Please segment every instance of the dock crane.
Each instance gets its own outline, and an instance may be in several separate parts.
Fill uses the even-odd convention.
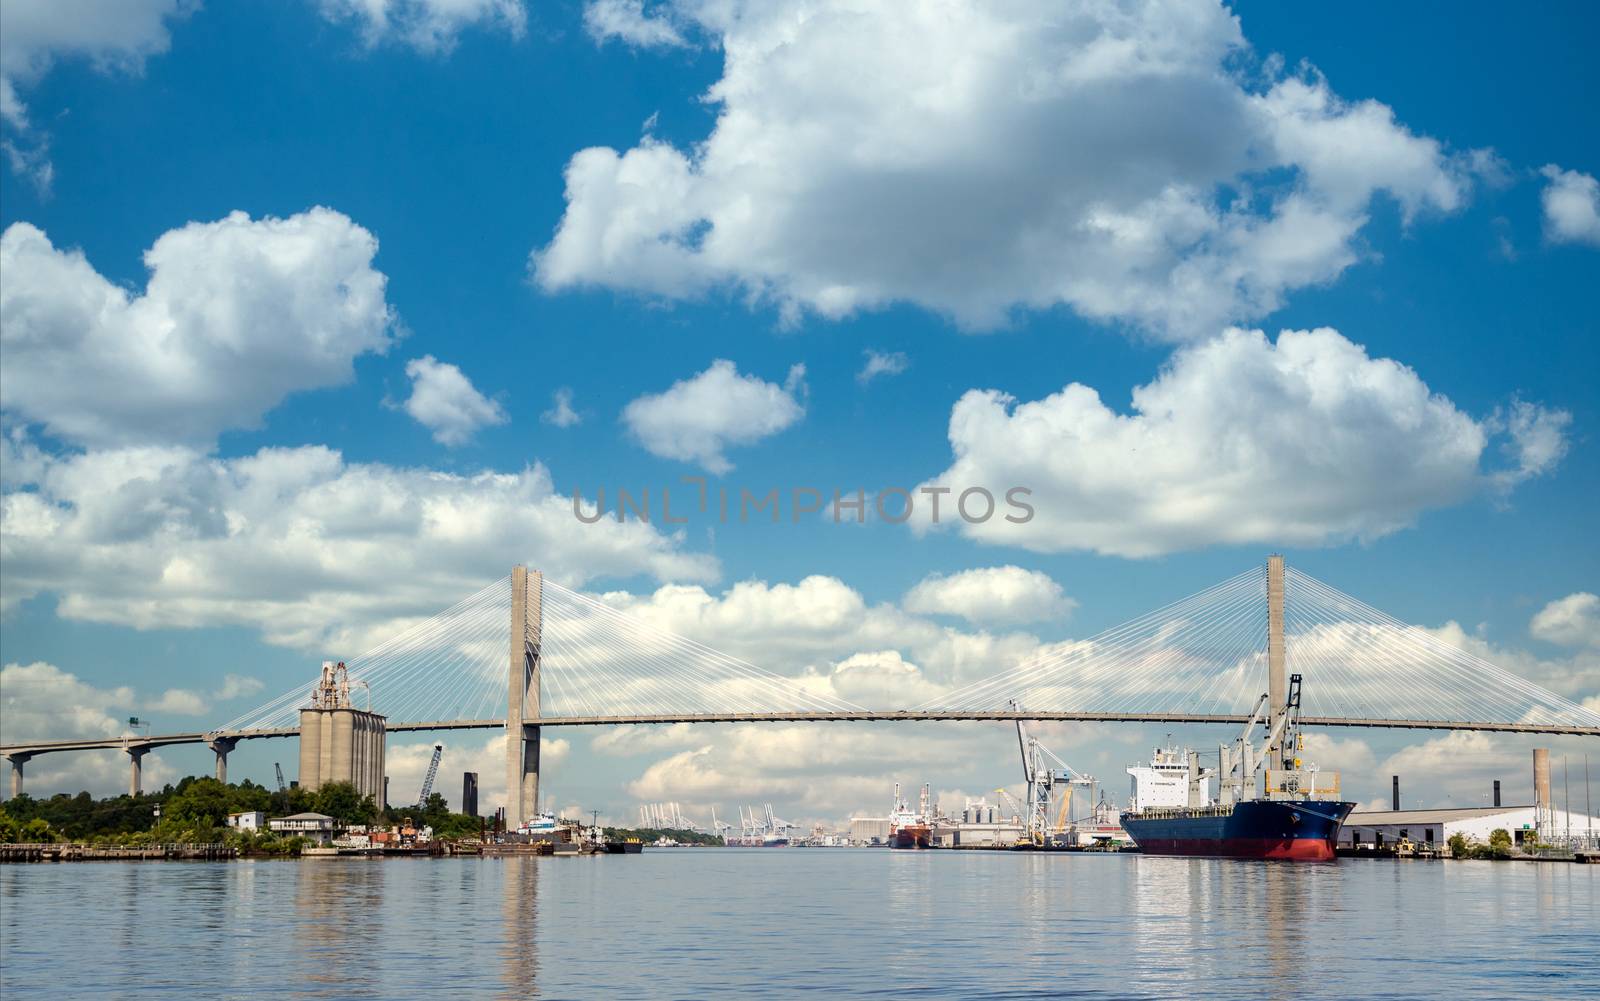
[[[732,830],[732,825],[718,820],[715,805],[711,809],[713,833],[717,836],[721,837],[726,845],[728,832]]]
[[[1036,847],[1044,847],[1051,838],[1064,832],[1067,823],[1073,785],[1090,786],[1091,802],[1097,779],[1077,771],[1026,731],[1025,722],[1019,717],[1016,723],[1019,747],[1024,776],[1026,804],[1021,814],[1024,826],[1024,837]],[[1050,822],[1051,806],[1057,786],[1065,786],[1055,823]],[[1021,707],[1014,699],[1009,704],[1012,710],[1020,712]]]
[[[436,743],[433,748],[432,755],[418,799],[418,805],[425,805],[432,790],[441,758],[443,747],[442,743]]]
[[[280,763],[274,762],[279,798],[279,808],[280,812],[287,813],[288,807],[288,792],[284,777]]]

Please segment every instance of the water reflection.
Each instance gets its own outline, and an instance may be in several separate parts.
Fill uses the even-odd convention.
[[[299,992],[306,996],[347,996],[351,993],[365,994],[382,986],[384,972],[377,960],[387,931],[385,917],[385,874],[400,867],[378,859],[306,859],[289,865],[289,874],[294,880],[294,946],[302,958]]]
[[[486,866],[501,885],[501,996],[507,998],[537,997],[538,947],[538,879],[541,860],[536,858],[509,857],[479,860],[479,872]],[[559,864],[582,864],[585,860],[562,859]]]

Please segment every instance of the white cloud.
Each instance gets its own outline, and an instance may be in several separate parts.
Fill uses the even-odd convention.
[[[482,740],[470,731],[443,735],[444,748],[433,790],[443,795],[453,811],[461,811],[462,772],[470,771],[478,773],[478,807],[480,815],[492,817],[496,808],[505,804],[506,772],[505,734],[499,731]],[[397,807],[415,803],[431,759],[434,741],[402,742],[397,735],[391,735],[386,751],[385,770],[389,780],[389,803]],[[567,739],[543,737],[540,742],[540,772],[547,773],[567,761],[572,747]],[[548,774],[542,774],[541,801],[550,785]]]
[[[653,455],[697,463],[712,473],[723,474],[734,468],[723,453],[730,446],[748,445],[787,429],[804,417],[805,367],[801,363],[792,366],[783,385],[765,382],[755,375],[741,375],[730,360],[718,359],[705,371],[689,379],[679,381],[661,394],[647,394],[628,403],[621,418],[634,438]]]
[[[1544,217],[1544,229],[1547,240],[1557,243],[1580,243],[1600,246],[1600,184],[1593,175],[1563,169],[1551,163],[1540,171],[1548,181],[1541,195]]]
[[[1112,411],[1092,388],[1075,383],[1042,400],[1020,403],[998,390],[970,390],[953,406],[949,427],[954,464],[928,483],[960,490],[983,487],[999,498],[1012,487],[1028,487],[1035,514],[1027,523],[1010,523],[1002,516],[1025,517],[1004,505],[984,524],[970,524],[941,513],[942,525],[958,524],[972,538],[1047,552],[1085,550],[1136,558],[1217,544],[1314,545],[1380,537],[1412,524],[1422,512],[1459,502],[1477,491],[1544,470],[1558,457],[1567,415],[1522,405],[1510,426],[1516,470],[1486,472],[1480,464],[1497,422],[1473,420],[1396,360],[1373,358],[1334,329],[1281,332],[1275,345],[1260,332],[1231,329],[1218,338],[1177,351],[1154,381],[1133,390],[1131,415]],[[921,506],[912,523],[925,528],[929,508]]]
[[[198,716],[208,711],[210,705],[199,693],[185,689],[176,688],[166,690],[160,697],[144,705],[149,712],[172,714],[186,716]]]
[[[588,0],[584,7],[583,17],[586,30],[598,43],[614,38],[630,46],[641,48],[662,47],[680,47],[688,44],[678,28],[673,24],[671,8],[659,3],[654,10],[646,12],[644,0]]]
[[[265,687],[259,679],[229,673],[225,676],[223,684],[216,693],[217,701],[225,701],[257,694]]]
[[[1495,413],[1486,423],[1486,429],[1495,432],[1504,432],[1506,439],[1501,450],[1515,463],[1512,467],[1495,472],[1494,478],[1503,488],[1509,488],[1523,481],[1550,472],[1564,457],[1569,447],[1568,430],[1572,422],[1571,413],[1561,410],[1551,410],[1516,399],[1509,407]]]
[[[909,360],[905,352],[883,352],[870,349],[864,352],[866,360],[856,379],[859,384],[865,386],[878,376],[893,376],[903,373],[909,366]]]
[[[240,625],[260,629],[269,642],[320,652],[357,652],[410,616],[430,616],[502,575],[519,559],[542,567],[553,578],[575,586],[598,576],[648,574],[663,579],[707,579],[717,573],[714,559],[682,551],[682,539],[637,522],[581,525],[540,464],[516,473],[459,474],[345,462],[339,452],[320,447],[269,449],[234,459],[209,458],[191,449],[148,447],[99,451],[42,460],[31,483],[16,483],[0,500],[0,588],[7,606],[36,594],[54,593],[62,618],[147,628]]]
[[[1548,603],[1530,621],[1530,633],[1538,639],[1568,647],[1600,647],[1600,596],[1589,592],[1577,592]]]
[[[100,689],[49,663],[35,662],[30,664],[10,663],[0,670],[0,713],[7,742],[22,742],[31,740],[118,737],[126,732],[126,710],[137,707],[137,698],[131,688]]]
[[[15,172],[29,177],[43,193],[49,190],[54,169],[48,157],[49,136],[33,127],[20,91],[38,82],[58,58],[83,58],[102,72],[140,73],[146,58],[165,52],[169,45],[168,22],[186,15],[196,5],[178,0],[83,0],[67,5],[54,0],[9,0],[0,6],[0,120],[15,133],[1,143]]]
[[[1331,281],[1360,257],[1360,235],[1378,195],[1395,201],[1406,219],[1461,207],[1484,151],[1456,156],[1397,122],[1390,107],[1376,101],[1344,102],[1314,72],[1251,83],[1239,66],[1247,48],[1236,18],[1221,3],[1090,1],[1070,9],[972,2],[917,6],[795,1],[788,3],[678,3],[670,11],[721,43],[724,75],[705,95],[720,111],[710,136],[685,150],[648,136],[630,150],[592,147],[574,153],[566,168],[566,212],[552,240],[529,259],[536,278],[549,291],[595,286],[678,299],[725,288],[777,306],[788,323],[809,311],[831,319],[904,301],[947,315],[965,329],[1002,326],[1013,311],[1066,305],[1090,319],[1125,322],[1176,340],[1212,333],[1228,322],[1270,314],[1295,289]]]
[[[552,394],[552,407],[540,415],[541,422],[561,428],[572,427],[582,422],[582,415],[572,407],[573,393],[569,387],[560,387]]]
[[[223,430],[256,426],[265,413],[294,391],[338,385],[352,379],[354,357],[388,350],[392,315],[385,298],[385,276],[371,267],[378,241],[338,211],[316,208],[284,219],[253,220],[238,211],[215,223],[193,223],[163,234],[143,257],[151,276],[143,293],[135,296],[100,275],[79,251],[58,251],[44,233],[28,223],[14,223],[0,237],[0,266],[7,278],[0,292],[0,339],[7,361],[0,373],[0,395],[8,412],[61,438],[93,445],[157,442],[209,443]]]
[[[615,756],[628,756],[693,746],[703,743],[708,735],[705,728],[686,723],[677,723],[664,726],[619,726],[601,731],[591,742],[591,748],[598,753]]]
[[[902,603],[908,611],[927,614],[956,615],[974,622],[1011,623],[1042,621],[1067,617],[1076,603],[1066,596],[1058,583],[1042,572],[1008,565],[968,570],[949,575],[930,575],[909,591]]]
[[[795,583],[745,580],[715,595],[698,585],[666,585],[645,596],[613,591],[598,597],[650,626],[671,631],[831,695],[855,702],[876,692],[884,697],[875,705],[904,707],[910,695],[931,685],[942,686],[987,676],[1040,650],[1040,639],[1025,632],[962,631],[910,613],[892,603],[869,604],[860,593],[835,577],[811,575]]]
[[[1587,704],[1591,696],[1600,695],[1600,649],[1580,649],[1570,657],[1543,659],[1525,650],[1498,646],[1469,632],[1453,620],[1425,630],[1438,639],[1455,646],[1580,704]]]
[[[468,442],[481,427],[505,424],[508,419],[500,404],[483,396],[457,366],[437,361],[431,354],[408,362],[405,370],[412,383],[412,393],[402,406],[408,414],[431,431],[435,441],[448,446],[458,446]]]
[[[450,52],[463,31],[480,25],[505,31],[513,38],[521,38],[525,31],[527,18],[522,0],[320,0],[321,13],[329,21],[355,21],[360,28],[365,44],[373,47],[390,41],[404,44],[424,53]]]

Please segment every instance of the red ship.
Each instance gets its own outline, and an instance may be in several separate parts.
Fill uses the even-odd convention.
[[[901,798],[900,785],[895,783],[894,806],[889,818],[889,847],[896,849],[926,849],[932,846],[932,831],[929,812],[930,787],[926,784],[922,787],[919,808],[915,811]]]

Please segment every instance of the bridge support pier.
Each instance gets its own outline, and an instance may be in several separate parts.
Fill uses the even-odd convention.
[[[508,704],[506,721],[507,749],[506,821],[508,830],[518,827],[533,813],[537,812],[540,752],[540,726],[525,724],[524,719],[540,717],[540,685],[539,672],[542,618],[542,574],[517,565],[512,572],[512,596]]]
[[[24,764],[33,756],[26,753],[16,753],[6,756],[11,764],[10,798],[14,798],[22,795],[24,783]]]
[[[138,797],[142,791],[142,758],[149,748],[145,747],[129,747],[124,750],[129,754],[131,763],[130,770],[129,796]]]
[[[227,756],[237,745],[239,738],[221,737],[215,737],[207,740],[207,744],[214,752],[216,758],[215,763],[215,778],[220,782],[227,782]]]

